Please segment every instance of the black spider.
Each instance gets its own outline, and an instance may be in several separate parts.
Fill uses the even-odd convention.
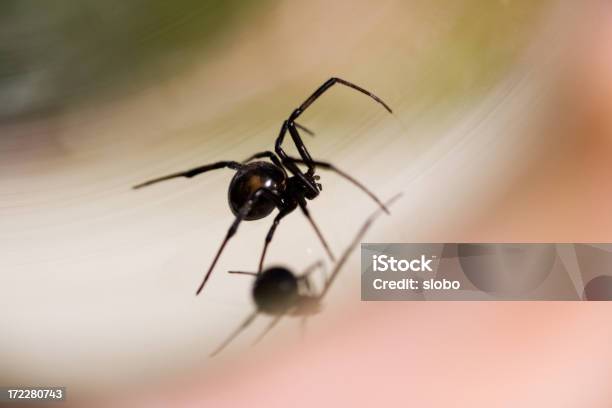
[[[380,209],[370,215],[336,264],[332,272],[319,293],[314,293],[309,279],[312,272],[318,267],[322,266],[322,262],[317,262],[299,275],[295,274],[284,266],[269,267],[260,273],[234,271],[229,273],[253,275],[255,279],[252,289],[252,297],[256,307],[255,311],[249,315],[241,325],[210,355],[214,356],[220,352],[238,335],[252,323],[258,314],[265,314],[274,317],[269,325],[255,341],[255,344],[260,340],[286,315],[302,317],[304,320],[320,311],[323,298],[328,292],[343,265],[359,243],[373,222],[381,213]],[[402,195],[398,194],[387,202],[388,207]]]
[[[377,197],[356,180],[330,163],[313,160],[301,139],[298,128],[310,134],[308,129],[294,122],[312,103],[334,84],[339,83],[366,94],[382,105],[391,113],[391,109],[378,97],[358,86],[339,78],[331,78],[322,85],[284,121],[275,144],[275,153],[268,151],[257,153],[241,163],[233,161],[219,161],[182,172],[172,174],[145,182],[133,187],[137,189],[165,180],[181,177],[190,178],[208,171],[224,168],[237,170],[229,186],[228,199],[231,210],[236,217],[196,293],[200,293],[210,276],[215,265],[228,241],[235,233],[241,221],[261,219],[269,215],[275,208],[279,210],[267,235],[257,271],[261,271],[268,246],[281,219],[299,207],[311,224],[331,259],[335,258],[307,209],[307,201],[318,197],[322,187],[318,182],[319,176],[315,175],[315,168],[327,169],[335,172],[360,188],[374,200],[386,211],[384,206]],[[281,145],[288,130],[301,158],[288,157]],[[302,164],[308,168],[304,173],[297,165]],[[268,158],[270,162],[252,160]],[[293,175],[288,177],[287,171]]]

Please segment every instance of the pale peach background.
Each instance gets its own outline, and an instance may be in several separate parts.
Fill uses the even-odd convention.
[[[224,269],[253,266],[267,223],[243,226],[201,299],[192,294],[230,219],[224,198],[227,172],[134,193],[128,186],[144,179],[224,157],[240,158],[271,143],[283,116],[331,71],[373,89],[396,109],[396,117],[343,90],[329,96],[307,120],[320,134],[309,142],[317,156],[339,163],[385,198],[401,190],[407,194],[390,219],[381,218],[368,235],[368,241],[569,241],[610,241],[609,157],[612,122],[612,13],[607,2],[568,3],[551,1],[531,9],[519,1],[489,5],[481,19],[462,23],[458,16],[479,14],[474,2],[368,2],[314,2],[284,2],[266,19],[245,27],[218,57],[175,79],[144,87],[107,105],[89,107],[32,123],[4,125],[2,176],[2,213],[3,281],[0,297],[8,305],[0,315],[3,331],[0,352],[4,367],[1,382],[68,384],[73,406],[324,406],[611,407],[612,353],[612,309],[604,303],[359,303],[357,257],[353,257],[331,294],[324,313],[313,321],[305,338],[290,319],[255,349],[247,345],[264,323],[257,325],[223,357],[211,361],[206,354],[249,312],[248,281],[224,275]],[[313,212],[339,252],[373,205],[342,182],[325,175],[326,194],[312,204]],[[295,269],[323,256],[306,224],[296,214],[280,228],[269,261],[288,263]],[[495,37],[504,14],[516,16],[516,37]],[[488,35],[497,41],[477,45],[475,55],[468,45]],[[483,33],[468,30],[479,21]],[[300,34],[316,26],[315,37]],[[101,397],[111,391],[119,392],[114,398]],[[491,74],[484,67],[502,65]],[[498,49],[514,51],[499,57]],[[343,218],[330,209],[341,207]]]

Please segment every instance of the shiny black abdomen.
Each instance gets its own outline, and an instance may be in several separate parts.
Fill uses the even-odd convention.
[[[282,267],[273,267],[262,272],[256,279],[253,288],[252,294],[258,310],[263,313],[277,315],[286,313],[290,307],[295,306],[298,295],[298,282],[296,277],[289,271]]]
[[[250,163],[246,165],[237,172],[230,183],[228,193],[228,199],[230,207],[235,216],[237,215],[240,209],[258,189],[265,188],[276,193],[283,193],[286,187],[286,176],[283,170],[277,166],[271,163],[259,161]],[[263,218],[270,214],[277,206],[272,200],[262,197],[256,201],[245,219],[248,220],[254,220]]]

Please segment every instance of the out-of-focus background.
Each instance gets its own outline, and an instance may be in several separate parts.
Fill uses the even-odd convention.
[[[407,394],[393,392],[392,383],[415,389],[412,402],[423,406],[463,401],[469,406],[609,406],[612,399],[600,385],[610,378],[610,319],[605,305],[519,304],[359,304],[358,256],[353,256],[327,298],[324,313],[311,321],[305,338],[300,338],[298,324],[289,318],[256,349],[247,346],[268,322],[263,317],[217,361],[207,355],[251,310],[249,277],[226,275],[226,269],[254,269],[271,219],[244,223],[224,254],[201,297],[193,294],[232,219],[225,196],[232,173],[226,170],[133,191],[132,184],[220,159],[241,159],[272,146],[283,118],[327,78],[337,75],[375,92],[395,110],[392,116],[360,94],[337,86],[313,105],[301,121],[318,133],[305,141],[314,157],[334,162],[385,198],[404,191],[390,218],[379,218],[365,242],[493,241],[609,242],[611,197],[607,184],[612,85],[612,12],[605,2],[440,0],[324,1],[94,1],[41,3],[21,0],[0,3],[0,306],[0,384],[67,385],[73,406],[91,406],[112,391],[120,396],[100,406],[148,406],[206,401],[214,405],[252,403],[286,402],[308,389],[307,405],[367,402],[361,395],[369,386],[385,390],[379,402],[409,401]],[[336,253],[341,252],[375,204],[335,175],[323,173],[324,191],[310,209]],[[269,251],[268,264],[281,263],[298,270],[325,256],[314,234],[297,212],[283,221]],[[550,390],[551,384],[572,384],[579,369],[587,399],[569,386]],[[473,371],[489,373],[467,381]],[[488,391],[475,397],[476,387]]]

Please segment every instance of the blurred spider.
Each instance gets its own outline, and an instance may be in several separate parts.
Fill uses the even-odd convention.
[[[320,311],[323,298],[328,292],[340,270],[374,221],[381,214],[381,208],[368,217],[335,266],[330,276],[326,280],[322,289],[318,294],[313,291],[309,278],[313,271],[322,266],[322,262],[318,262],[297,275],[285,267],[281,266],[270,267],[260,273],[250,272],[230,271],[230,273],[253,275],[255,279],[252,289],[252,297],[256,307],[255,311],[248,316],[245,320],[210,356],[214,356],[219,353],[226,347],[244,330],[254,321],[258,314],[265,314],[273,316],[273,319],[259,337],[255,340],[254,344],[263,338],[280,320],[283,316],[288,315],[302,317],[304,320]],[[386,205],[389,206],[402,195],[398,194],[388,201]]]
[[[310,223],[329,256],[334,261],[333,254],[307,209],[307,201],[316,198],[322,189],[318,175],[315,175],[315,169],[320,168],[332,171],[343,177],[365,192],[386,211],[385,207],[375,195],[353,178],[330,163],[313,160],[301,139],[298,128],[308,133],[313,133],[294,121],[318,98],[334,84],[342,84],[365,94],[372,98],[391,113],[391,109],[379,98],[365,89],[339,78],[331,78],[322,85],[283,122],[280,133],[275,142],[275,152],[266,151],[255,154],[243,162],[229,161],[220,161],[158,178],[133,186],[137,189],[159,182],[180,177],[190,178],[215,169],[228,168],[236,171],[228,190],[228,201],[235,218],[202,281],[195,294],[199,294],[208,280],[219,258],[227,243],[236,232],[240,222],[260,219],[269,215],[275,208],[279,210],[266,237],[257,272],[261,272],[268,246],[281,219],[299,207]],[[288,157],[282,146],[286,132],[289,132],[301,158]],[[303,173],[298,164],[307,165],[307,171]],[[255,160],[267,157],[271,162]],[[288,177],[287,171],[293,175]]]

